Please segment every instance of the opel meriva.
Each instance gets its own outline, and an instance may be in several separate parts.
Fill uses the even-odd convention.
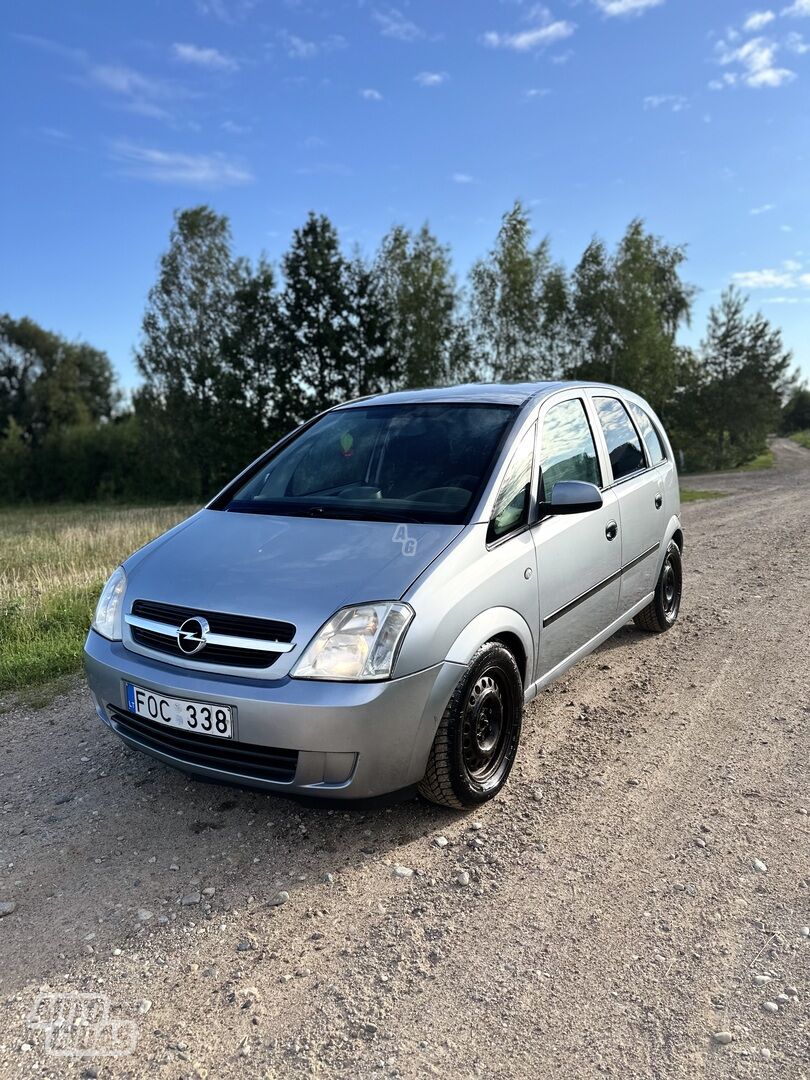
[[[635,395],[604,384],[542,383],[467,386],[373,396],[333,408],[291,433],[245,470],[206,507],[130,557],[109,579],[100,597],[86,645],[86,667],[99,718],[131,746],[198,776],[280,792],[365,799],[413,787],[435,803],[458,808],[487,801],[503,787],[518,751],[523,706],[545,686],[631,619],[644,631],[666,632],[679,616],[683,538],[676,471],[668,438],[648,405]]]

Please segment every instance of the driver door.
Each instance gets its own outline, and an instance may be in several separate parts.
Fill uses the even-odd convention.
[[[544,501],[550,497],[555,483],[565,480],[586,481],[603,489],[602,470],[591,425],[590,414],[583,396],[577,395],[552,402],[540,418],[538,457],[540,464],[540,519],[532,530],[536,551],[540,617],[538,679],[545,677],[616,619],[620,586],[621,544],[618,538],[618,509],[616,496],[611,490],[602,490],[603,505],[600,509],[580,514],[552,516],[544,513]]]

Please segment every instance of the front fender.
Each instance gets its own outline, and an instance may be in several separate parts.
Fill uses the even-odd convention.
[[[526,659],[525,684],[532,682],[535,658],[535,642],[529,626],[523,617],[515,610],[503,607],[487,609],[475,617],[458,636],[448,652],[446,659],[451,662],[467,665],[481,645],[495,637],[510,633],[519,639]]]

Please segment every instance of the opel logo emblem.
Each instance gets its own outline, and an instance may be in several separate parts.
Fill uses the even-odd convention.
[[[207,637],[210,632],[210,627],[208,622],[205,618],[197,616],[184,621],[177,631],[177,641],[179,649],[186,655],[193,655],[199,652],[207,643]]]

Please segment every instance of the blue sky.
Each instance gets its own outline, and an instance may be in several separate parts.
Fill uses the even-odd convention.
[[[613,243],[635,214],[668,240],[689,244],[688,278],[701,289],[691,341],[701,333],[709,304],[734,280],[781,327],[805,374],[810,377],[810,0],[782,0],[772,6],[731,0],[554,0],[549,7],[522,0],[259,0],[30,1],[5,7],[0,51],[4,166],[0,173],[3,255],[0,265],[0,308],[107,349],[127,387],[137,382],[132,359],[145,299],[176,208],[206,201],[231,218],[237,252],[278,258],[310,208],[330,214],[347,244],[371,251],[391,223],[429,224],[453,249],[460,276],[491,244],[501,215],[518,196],[530,205],[537,230],[551,235],[555,255],[572,266],[594,232]]]

